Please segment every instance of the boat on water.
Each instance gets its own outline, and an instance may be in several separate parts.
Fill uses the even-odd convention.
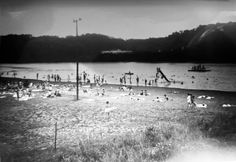
[[[187,71],[192,72],[207,72],[212,71],[210,69],[206,69],[204,65],[199,64],[199,65],[194,66],[190,69]]]

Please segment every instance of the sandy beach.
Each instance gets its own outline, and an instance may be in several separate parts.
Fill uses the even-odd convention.
[[[236,92],[211,91],[207,90],[194,90],[167,88],[136,86],[131,86],[134,94],[129,95],[130,91],[126,90],[122,91],[119,89],[120,85],[104,85],[100,87],[84,85],[80,88],[78,101],[75,100],[76,90],[73,83],[51,83],[54,90],[58,89],[61,93],[61,97],[54,97],[48,98],[43,95],[45,91],[32,89],[33,97],[23,101],[19,101],[12,92],[1,89],[0,100],[0,148],[1,158],[6,160],[29,161],[110,161],[134,161],[140,159],[140,161],[165,161],[174,157],[180,152],[192,150],[207,147],[209,141],[220,147],[234,147],[236,144],[236,131],[235,127],[236,115]],[[192,108],[188,107],[186,98],[188,93],[194,94],[195,98],[196,106]],[[140,95],[141,90],[147,90],[148,96]],[[9,78],[1,78],[2,83],[9,81]],[[57,128],[56,135],[56,151],[55,148],[55,123]],[[42,82],[35,80],[29,80],[35,83]],[[100,94],[105,91],[104,95]]]

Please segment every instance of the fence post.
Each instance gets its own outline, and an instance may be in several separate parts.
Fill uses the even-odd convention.
[[[54,144],[54,148],[56,152],[57,146],[57,121],[55,124],[55,137],[54,141],[55,139]]]

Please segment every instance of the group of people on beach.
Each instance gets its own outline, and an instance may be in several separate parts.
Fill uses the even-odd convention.
[[[148,91],[147,90],[141,90],[140,96],[141,95],[147,96],[151,94],[146,92]]]
[[[87,72],[83,71],[78,77],[78,79],[81,86],[83,82],[84,83],[89,84],[91,83],[91,81],[89,77],[90,76]],[[104,84],[108,83],[107,82],[105,79],[104,74],[102,76],[94,74],[93,77],[93,83],[101,85]],[[144,83],[144,86],[157,86],[159,76],[157,74],[155,78],[149,80],[146,78],[143,79]],[[127,78],[127,74],[123,74],[122,77],[119,78],[120,85],[132,85],[132,80],[131,76]],[[58,74],[48,74],[47,77],[47,81],[61,82],[62,79],[60,75]],[[137,74],[135,79],[136,81],[136,85],[139,86],[140,84],[140,80],[141,80],[139,76]],[[38,81],[39,77],[39,73],[36,73],[36,78]],[[70,75],[68,75],[68,79],[67,77],[68,82],[70,82]]]
[[[154,79],[151,79],[149,80],[146,78],[143,79],[145,87],[146,86],[157,86],[158,84],[158,80],[159,78],[164,79],[168,82],[170,82],[165,75],[158,66],[157,69],[157,71]],[[132,80],[131,75],[133,75],[133,73],[129,72],[130,73],[126,73],[122,75],[123,76],[119,78],[120,84],[121,85],[126,85],[127,83],[127,76],[125,75],[130,75],[129,78],[130,81],[129,82],[130,85],[132,85]],[[137,74],[136,76],[136,84],[138,87],[140,82],[140,78]]]
[[[18,99],[25,96],[30,97],[34,96],[32,95],[32,91],[33,83],[29,83],[28,81],[7,81],[9,82],[7,82],[2,83],[1,81],[1,90],[14,93],[14,97],[16,97]]]
[[[129,92],[128,95],[135,95],[135,92],[134,94],[132,86],[120,86],[119,89],[121,91],[128,91]],[[152,94],[148,93],[146,89],[145,90],[141,90],[140,94],[139,92],[138,95],[143,96],[148,96]]]
[[[0,75],[1,78],[4,74],[5,73],[6,73],[7,77],[9,75],[9,71],[5,72],[1,72]],[[12,71],[12,76],[15,78],[17,74],[17,72],[16,71]]]
[[[157,84],[158,78],[153,79],[148,81],[147,79],[143,80],[145,81],[145,86],[157,86]]]
[[[120,79],[120,85],[126,85],[126,75],[122,75],[124,76],[120,77],[119,81]]]
[[[136,86],[140,86],[140,82],[143,82],[142,85],[147,86],[157,86],[159,77],[160,74],[164,75],[163,73],[159,73],[160,69],[161,68],[157,68],[157,72],[155,78],[151,79],[144,78],[140,78],[140,76],[136,75],[135,79],[136,83]],[[36,74],[36,80],[40,80],[40,78],[44,78],[49,82],[60,82],[62,81],[62,77],[58,74],[47,74],[40,77],[41,74],[38,71]],[[123,73],[119,80],[120,85],[132,85],[132,75],[134,75],[135,74],[129,71],[129,73]],[[90,84],[92,78],[90,74],[85,71],[81,72],[78,77],[79,83],[81,86],[82,84],[83,83]],[[103,85],[101,84],[107,83],[107,82],[104,77],[105,76],[104,74],[100,76],[101,75],[94,74],[93,77],[93,83]],[[73,75],[73,73],[67,75],[67,78],[63,79],[66,80],[69,82],[71,81],[71,75]],[[15,72],[14,76],[18,75]],[[26,79],[26,77],[23,78]]]
[[[89,84],[91,85],[91,82],[89,78],[90,75],[85,71],[83,71],[78,77],[79,83],[82,87],[82,83]],[[143,82],[144,80],[144,85],[147,86],[152,86],[156,85],[157,87],[157,84],[160,72],[159,73],[160,69],[158,67],[157,70],[156,77],[153,79],[149,80],[146,78],[142,79]],[[107,83],[107,82],[104,75],[98,75],[94,74],[93,77],[93,81],[97,87],[99,87],[105,83]],[[120,79],[120,85],[122,85],[126,86],[127,85],[127,81],[128,79],[130,85],[132,85],[132,80],[131,75],[135,74],[130,72],[128,73],[124,73]],[[51,81],[57,82],[61,82],[61,76],[58,74],[49,74],[48,73],[46,82],[53,82]],[[136,85],[139,86],[140,84],[140,78],[137,74],[135,78],[136,82]],[[142,95],[146,96],[150,94],[146,92],[148,91],[147,90],[141,90],[141,93],[138,95]],[[131,87],[130,89],[128,86],[129,91],[129,95],[130,95],[134,94]],[[36,73],[36,79],[39,80],[39,73]],[[45,84],[44,84],[40,86],[43,88],[41,89],[45,89]],[[68,75],[68,81],[70,81],[70,75]],[[101,94],[105,94],[105,91],[104,89],[103,91],[104,93]],[[45,77],[44,75],[43,79]],[[71,74],[72,76],[72,73]],[[130,76],[127,76],[128,75]]]
[[[107,83],[107,81],[105,79],[105,75],[102,75],[102,76],[94,74],[93,79],[94,79],[94,83],[100,85]]]
[[[50,81],[55,82],[61,82],[62,79],[60,75],[58,74],[48,74],[47,77],[47,81],[50,82]],[[39,73],[36,73],[36,79],[39,80]],[[45,78],[45,77],[46,76],[42,77]]]
[[[91,84],[91,81],[89,77],[90,75],[85,71],[83,71],[83,72],[79,74],[78,79],[80,87],[83,84]],[[94,74],[93,78],[93,82],[96,86],[97,84],[100,85],[107,84],[107,81],[105,79],[105,75],[100,75],[102,76]],[[61,82],[62,80],[61,76],[58,74],[48,74],[47,76],[47,80],[45,81],[52,82]],[[68,73],[67,80],[69,82],[71,82],[71,77]],[[39,80],[39,73],[36,73],[36,79]],[[73,75],[73,73],[70,74]]]
[[[42,93],[44,97],[48,97],[61,96],[59,89],[53,90],[52,84],[51,84],[48,82],[31,82],[28,80],[19,80],[17,81],[9,81],[1,82],[1,90],[12,93],[14,97],[20,101],[23,100],[28,100],[29,98],[33,98],[35,95],[35,93],[32,93],[33,91],[42,92]]]
[[[19,81],[18,84],[19,85],[15,87],[15,89],[16,95],[18,99],[23,96],[33,97],[32,96],[32,88],[33,84],[32,83],[24,82],[24,83],[21,81]]]
[[[27,80],[16,81],[12,82],[8,82],[5,87],[5,88],[2,89],[14,91],[18,99],[24,96],[32,97],[32,89],[38,89],[43,91],[48,92],[46,97],[62,96],[59,90],[55,90],[53,91],[52,85],[48,82],[50,79],[54,79],[57,82],[61,81],[60,80],[60,76],[55,74],[54,75],[52,74],[53,75],[48,75],[48,79],[49,80],[45,82],[41,81],[33,83],[31,83]],[[105,89],[100,87],[105,81],[104,76],[94,75],[94,84],[95,82],[98,86],[97,87],[97,91],[96,95],[103,96],[106,94]],[[195,98],[193,94],[188,93],[187,96],[187,105],[189,108],[198,107],[199,104],[195,104]],[[124,85],[119,87],[120,92],[121,91],[128,91],[128,95],[135,95],[135,94],[131,85],[129,86]],[[145,90],[141,90],[141,92],[136,94],[142,96],[148,96],[152,94],[148,93],[146,89]],[[88,74],[84,73],[83,74],[83,80],[87,79]],[[137,75],[137,86],[139,83],[139,78]],[[168,101],[168,97],[166,95],[164,100]],[[156,101],[161,101],[161,99],[157,97]],[[127,78],[124,75],[122,80],[126,80],[123,78]],[[145,78],[145,82],[147,82],[146,80]]]
[[[61,82],[61,76],[58,74],[50,74],[52,75],[48,74],[47,76],[47,80],[48,82],[52,81],[57,82]],[[37,74],[38,74],[38,73],[37,72]]]
[[[157,86],[157,84],[158,78],[153,79],[149,80],[145,78],[143,79],[144,81],[144,85],[147,86]],[[120,85],[127,85],[127,78],[125,74],[123,76],[119,78]],[[139,86],[140,86],[140,77],[137,75],[135,79],[136,79],[136,85]],[[128,84],[132,85],[132,79],[130,76],[129,80],[131,81],[129,81],[130,83]]]
[[[78,77],[79,85],[86,84],[91,84],[92,82],[89,77],[91,75],[85,71],[83,71]],[[93,82],[96,86],[97,84],[100,85],[107,83],[107,81],[105,79],[105,75],[102,75],[102,76],[94,74],[93,77]],[[68,75],[68,83],[70,80],[70,75]]]
[[[82,81],[84,83],[90,84],[91,82],[89,78],[89,74],[87,72],[83,71],[79,76],[78,81],[79,79],[80,85],[82,85]]]

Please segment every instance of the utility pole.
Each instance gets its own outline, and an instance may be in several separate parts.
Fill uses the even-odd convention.
[[[77,59],[76,60],[76,99],[79,100],[79,63]],[[79,21],[83,20],[80,18],[78,19],[74,19],[73,21],[76,25],[76,37],[78,37],[78,21]]]

